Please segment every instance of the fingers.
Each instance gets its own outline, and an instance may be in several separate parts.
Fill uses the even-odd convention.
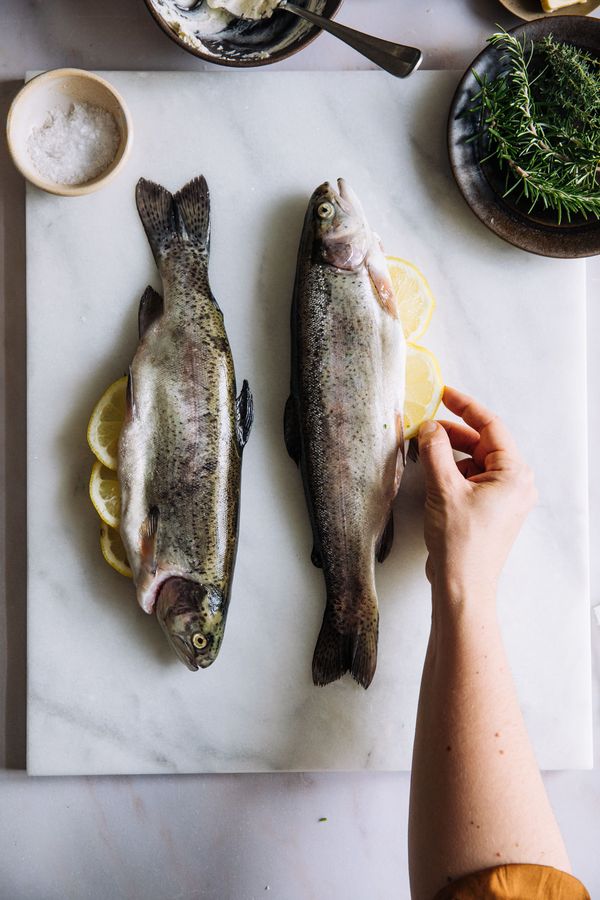
[[[446,430],[452,446],[455,450],[473,455],[480,441],[480,434],[474,429],[462,423],[458,423],[445,420],[438,420],[439,424]]]
[[[457,482],[462,483],[463,479],[456,466],[449,437],[444,428],[434,422],[426,422],[421,427],[419,434],[419,455],[425,474],[426,486],[428,493],[442,491],[450,485]]]
[[[447,386],[444,391],[443,402],[449,410],[462,418],[466,424],[479,433],[486,454],[495,451],[503,451],[516,454],[517,450],[515,443],[509,431],[502,421],[485,407],[469,396]]]

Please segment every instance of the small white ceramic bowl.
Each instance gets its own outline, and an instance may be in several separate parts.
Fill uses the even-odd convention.
[[[587,0],[568,7],[564,7],[551,13],[544,12],[541,6],[540,0],[500,0],[500,3],[513,14],[523,20],[530,21],[542,17],[557,17],[566,15],[575,16],[579,16],[588,15],[600,6],[600,0]]]
[[[7,143],[14,163],[23,176],[34,185],[48,192],[64,196],[77,196],[96,191],[113,179],[124,164],[129,154],[133,135],[131,117],[122,97],[106,80],[92,73],[79,69],[66,68],[48,71],[32,78],[18,93],[11,104],[7,119]],[[50,109],[60,108],[67,111],[73,102],[86,102],[105,109],[113,115],[120,133],[120,143],[112,163],[96,177],[82,184],[72,185],[58,183],[45,179],[33,165],[27,149],[27,141],[33,127],[42,126]]]

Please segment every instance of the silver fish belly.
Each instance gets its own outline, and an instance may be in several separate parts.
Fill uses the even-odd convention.
[[[164,299],[149,287],[143,295],[139,313],[140,341],[129,371],[127,417],[119,443],[119,477],[122,497],[121,532],[132,570],[139,604],[149,614],[155,609],[160,623],[175,652],[192,671],[214,663],[222,642],[231,589],[237,544],[242,453],[252,423],[252,398],[246,381],[236,399],[234,365],[221,312],[211,292],[208,277],[209,233],[209,194],[204,178],[196,178],[174,196],[158,185],[140,179],[136,194],[139,212],[162,277]]]
[[[403,410],[404,406],[406,345],[384,259],[378,240],[369,228],[357,198],[341,179],[339,194],[326,183],[311,198],[300,249],[292,315],[292,390],[286,408],[285,434],[289,453],[300,465],[313,532],[313,562],[323,569],[327,598],[323,623],[313,658],[313,679],[316,684],[327,684],[349,671],[360,684],[367,688],[375,674],[379,618],[374,569],[375,558],[385,559],[393,538],[392,506],[404,468]]]

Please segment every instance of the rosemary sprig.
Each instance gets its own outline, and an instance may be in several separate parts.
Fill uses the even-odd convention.
[[[469,112],[478,115],[480,134],[486,155],[484,161],[495,160],[507,178],[505,196],[513,194],[530,202],[530,211],[537,206],[556,211],[558,222],[575,214],[600,219],[600,60],[577,48],[557,41],[550,35],[539,42],[517,38],[503,31],[492,36],[488,41],[501,55],[504,66],[500,74],[491,81],[473,72],[479,87]]]

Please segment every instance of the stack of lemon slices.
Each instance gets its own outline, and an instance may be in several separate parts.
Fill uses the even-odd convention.
[[[104,393],[96,405],[89,421],[87,435],[88,444],[96,457],[91,473],[89,485],[90,498],[101,520],[100,545],[105,560],[117,571],[124,576],[133,577],[119,532],[120,516],[120,492],[117,471],[117,458],[119,437],[125,414],[127,377],[125,376],[113,383]]]
[[[429,286],[423,274],[412,264],[402,259],[394,257],[386,257],[407,344],[406,388],[404,418],[404,435],[407,440],[416,436],[422,423],[434,418],[441,401],[444,387],[439,366],[436,358],[430,351],[414,342],[424,334],[430,323],[435,306],[435,301]]]
[[[434,417],[441,401],[444,387],[436,357],[428,350],[414,343],[415,339],[421,337],[429,326],[436,303],[426,280],[417,268],[407,261],[394,257],[386,257],[397,300],[407,344],[406,393],[404,416],[404,435],[407,440],[417,435],[420,424]],[[105,560],[121,574],[131,578],[132,574],[119,532],[120,516],[120,494],[117,470],[118,441],[125,415],[127,377],[122,377],[106,390],[96,405],[88,425],[87,440],[96,460],[92,468],[89,486],[90,498],[101,520],[100,544]]]

